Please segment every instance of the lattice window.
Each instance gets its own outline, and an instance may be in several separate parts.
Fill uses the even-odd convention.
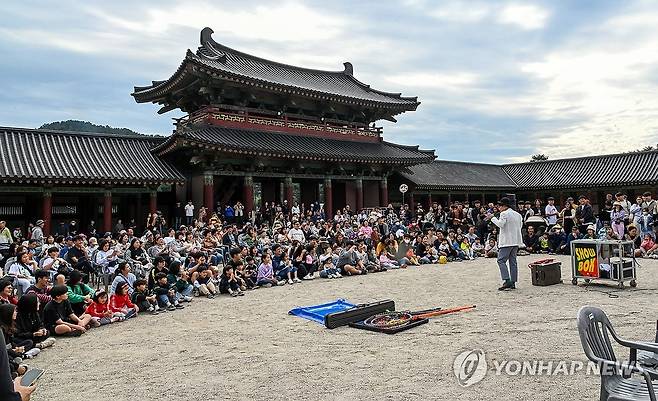
[[[53,206],[51,211],[53,215],[74,215],[78,213],[77,205],[64,205],[62,206]]]
[[[0,216],[22,216],[23,214],[23,207],[22,205],[20,206],[0,206]]]
[[[111,213],[114,214],[118,213],[118,205],[112,205],[112,209]],[[99,205],[98,208],[98,212],[99,214],[103,214],[104,212],[104,205]]]

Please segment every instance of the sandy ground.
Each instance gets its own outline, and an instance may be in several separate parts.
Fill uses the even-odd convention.
[[[570,282],[570,263],[563,257],[563,285],[533,288],[527,264],[538,257],[521,257],[520,288],[513,292],[498,292],[499,274],[493,259],[443,265],[432,265],[338,280],[316,280],[292,286],[255,290],[239,298],[197,299],[184,310],[155,316],[142,316],[124,323],[96,329],[77,339],[64,339],[32,361],[33,365],[47,369],[32,400],[213,400],[217,399],[390,400],[587,400],[598,399],[599,378],[581,373],[570,376],[495,376],[492,361],[512,360],[585,361],[574,321],[580,305],[598,305],[606,310],[621,335],[634,339],[653,339],[655,332],[658,261],[643,261],[638,273],[638,288],[619,292],[612,286],[574,287]],[[434,318],[430,323],[393,336],[343,327],[331,331],[316,323],[286,314],[293,307],[328,302],[342,297],[357,303],[393,298],[399,310],[478,304],[476,311]],[[481,382],[467,388],[460,387],[453,372],[453,361],[460,352],[478,348],[485,351],[490,371]]]

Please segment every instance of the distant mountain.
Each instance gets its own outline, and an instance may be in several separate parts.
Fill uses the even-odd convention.
[[[108,125],[98,125],[87,121],[71,120],[47,123],[40,126],[39,129],[43,129],[59,131],[89,132],[122,135],[136,135],[140,136],[144,135],[126,128],[115,128]]]

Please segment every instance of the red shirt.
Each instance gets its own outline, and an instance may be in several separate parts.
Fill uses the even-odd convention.
[[[109,305],[109,309],[113,312],[123,312],[126,308],[130,309],[136,306],[132,303],[128,294],[121,295],[113,294],[110,298]]]
[[[85,311],[85,312],[93,317],[103,318],[108,310],[108,304],[106,303],[102,304],[95,302],[91,302],[87,307]]]

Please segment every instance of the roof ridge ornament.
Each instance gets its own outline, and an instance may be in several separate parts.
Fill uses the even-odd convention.
[[[353,66],[351,62],[345,62],[343,63],[344,67],[343,73],[350,76],[353,76]]]
[[[201,32],[200,37],[200,41],[201,45],[197,51],[197,55],[205,58],[211,60],[218,61],[225,64],[226,62],[226,54],[217,49],[216,45],[218,45],[212,38],[212,34],[215,32],[209,27],[205,27]]]

